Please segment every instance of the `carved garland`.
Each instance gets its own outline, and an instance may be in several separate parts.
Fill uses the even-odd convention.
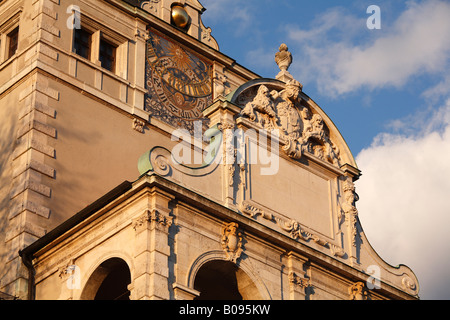
[[[294,220],[287,220],[283,217],[272,214],[263,209],[258,207],[254,204],[247,201],[243,201],[241,205],[241,211],[246,214],[256,219],[257,216],[260,215],[265,219],[274,222],[284,231],[289,233],[290,237],[295,240],[302,240],[307,241],[312,240],[318,244],[324,247],[329,248],[334,256],[343,257],[345,253],[344,249],[340,247],[330,243],[324,239],[315,234],[303,229],[301,225],[298,221]]]
[[[150,222],[150,223],[154,222],[164,227],[169,227],[172,225],[173,217],[166,216],[155,209],[151,210],[146,210],[144,214],[134,220],[132,225],[134,230],[137,231],[141,230],[143,228]]]

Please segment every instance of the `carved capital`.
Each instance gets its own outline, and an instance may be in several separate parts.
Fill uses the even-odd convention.
[[[367,288],[363,282],[357,282],[350,286],[348,292],[349,290],[349,299],[352,300],[369,300],[370,296],[369,297],[369,292]]]
[[[310,282],[309,279],[305,278],[302,278],[299,276],[294,272],[290,272],[288,276],[289,277],[289,281],[291,285],[296,285],[300,287],[301,288],[306,288],[310,286]]]
[[[173,221],[173,217],[167,216],[161,213],[158,210],[154,209],[152,210],[148,210],[142,215],[133,221],[132,225],[134,230],[138,232],[149,227],[152,228],[157,227],[161,227],[167,230],[171,226]]]

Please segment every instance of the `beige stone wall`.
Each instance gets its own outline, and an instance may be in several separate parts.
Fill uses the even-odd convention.
[[[36,271],[36,299],[90,299],[101,281],[95,279],[101,264],[110,258],[120,258],[129,266],[132,281],[128,287],[131,292],[130,299],[191,299],[201,294],[193,285],[200,269],[211,261],[229,261],[238,267],[236,274],[237,284],[244,299],[284,300],[349,300],[357,296],[375,300],[397,298],[409,298],[384,282],[378,290],[368,290],[365,283],[366,275],[337,261],[305,248],[301,244],[268,229],[213,203],[201,196],[194,196],[190,190],[173,188],[173,192],[162,191],[173,184],[158,176],[154,175],[138,180],[131,189],[101,208],[94,211],[74,228],[69,228],[35,254],[34,267]],[[238,251],[226,245],[226,240],[236,235],[241,246]],[[231,220],[238,229],[227,232]],[[362,282],[362,290],[350,290]],[[74,267],[78,270],[75,278]]]

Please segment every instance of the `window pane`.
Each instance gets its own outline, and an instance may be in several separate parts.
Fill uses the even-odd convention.
[[[115,62],[116,46],[108,42],[101,38],[100,43],[100,50],[99,59],[101,62],[101,66],[104,68],[114,72],[115,70]]]
[[[90,59],[91,37],[91,33],[83,29],[75,29],[74,42],[73,52],[87,59]]]
[[[18,27],[8,34],[9,42],[8,55],[8,59],[13,56],[16,52],[18,47],[18,39],[19,29]]]

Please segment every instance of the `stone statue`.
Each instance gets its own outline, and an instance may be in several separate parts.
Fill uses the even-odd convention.
[[[348,221],[351,227],[352,237],[352,245],[356,247],[356,240],[357,232],[356,225],[357,221],[358,211],[355,205],[355,203],[358,199],[353,182],[347,180],[343,182],[344,200],[341,204],[341,208],[344,214],[345,219]]]
[[[271,94],[266,86],[262,85],[258,89],[257,93],[255,97],[252,101],[247,103],[244,108],[241,112],[241,116],[242,115],[248,116],[252,121],[256,121],[259,125],[265,129],[271,129],[275,128],[276,114],[274,110],[274,103]]]
[[[290,139],[296,140],[301,137],[302,126],[302,122],[300,114],[298,111],[297,106],[299,106],[300,100],[299,94],[300,94],[302,87],[300,83],[296,80],[292,80],[287,83],[286,88],[280,94],[280,101],[277,105],[278,116],[280,120],[281,129],[286,136]]]

